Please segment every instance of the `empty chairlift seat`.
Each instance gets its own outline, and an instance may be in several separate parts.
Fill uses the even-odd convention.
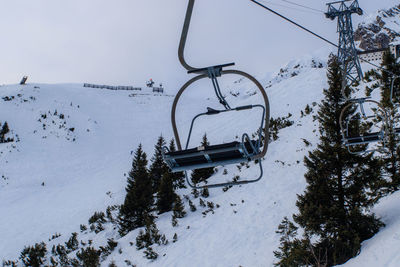
[[[222,68],[231,66],[235,63],[211,66],[203,68],[195,68],[191,66],[185,61],[184,54],[184,50],[195,0],[189,0],[179,46],[178,53],[178,57],[181,64],[188,72],[197,75],[186,82],[177,93],[174,99],[171,112],[171,122],[178,151],[170,151],[165,146],[163,149],[163,158],[173,172],[183,171],[187,182],[190,187],[198,189],[203,188],[221,187],[247,184],[259,181],[263,175],[262,160],[266,153],[268,148],[269,124],[269,103],[267,95],[262,85],[252,76],[242,71],[229,69],[228,71]],[[243,134],[241,140],[222,144],[203,146],[195,148],[189,148],[190,139],[194,122],[199,117],[205,115],[215,115],[225,112],[237,112],[250,109],[259,107],[262,111],[260,127],[258,129],[257,140],[253,141],[247,133]],[[201,113],[195,116],[192,121],[186,142],[186,146],[183,148],[181,143],[176,120],[176,108],[181,96],[187,88],[195,82],[206,78],[210,79],[216,96],[224,110],[219,110],[212,108],[207,108],[207,112]],[[206,182],[194,185],[188,176],[187,171],[210,167],[222,166],[249,161],[255,161],[259,167],[260,173],[257,178],[215,182],[211,183]],[[251,81],[259,91],[261,96],[264,101],[264,105],[259,104],[234,107],[230,105],[221,91],[217,78],[226,75],[238,75]],[[152,83],[147,85],[151,87]]]
[[[223,144],[207,146],[202,146],[195,148],[172,152],[166,151],[164,155],[164,159],[173,172],[190,170],[194,168],[205,168],[238,163],[242,162],[251,161],[252,156],[261,153],[257,147],[256,141],[246,142],[232,142]]]
[[[379,132],[366,133],[366,134],[354,137],[348,137],[344,138],[344,141],[346,145],[358,145],[370,143],[383,141],[385,137],[385,136],[384,132],[381,131]]]
[[[362,154],[377,151],[383,151],[386,145],[389,127],[388,117],[385,109],[381,107],[377,101],[366,98],[358,98],[356,99],[351,99],[349,104],[346,105],[342,110],[340,115],[339,122],[343,138],[343,143],[351,154]],[[377,127],[380,131],[374,131],[368,132],[368,131],[349,134],[351,127],[350,121],[358,121],[359,124],[366,123],[370,123],[374,121],[378,122]],[[381,143],[382,147],[376,146],[377,145],[370,147],[365,150],[352,149],[359,145],[365,145]],[[367,108],[370,109],[372,115],[368,115],[365,111],[366,107],[364,106],[368,102],[371,106]],[[355,113],[348,118],[346,118],[348,112],[356,107]]]

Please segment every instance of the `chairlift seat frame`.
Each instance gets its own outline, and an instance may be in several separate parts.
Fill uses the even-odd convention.
[[[386,144],[387,130],[389,129],[388,118],[386,111],[376,100],[372,100],[368,97],[364,98],[360,98],[354,99],[349,100],[350,103],[345,106],[342,110],[340,115],[339,122],[342,134],[343,143],[351,154],[363,154],[377,151],[382,149],[371,149],[364,151],[358,152],[351,149],[354,147],[360,145],[365,145],[373,143],[382,142],[384,149]],[[363,105],[368,102],[372,103],[377,106],[377,110],[381,112],[382,116],[381,117],[383,125],[380,131],[367,133],[354,136],[348,136],[350,118],[344,121],[343,119],[345,112],[355,105],[358,105],[360,109],[359,113],[360,113],[362,118],[365,119],[376,117],[379,115],[367,116]]]
[[[253,154],[259,153],[259,151],[252,151],[252,146],[248,142],[243,144],[243,143],[235,141],[235,142],[209,146],[202,146],[185,150],[170,152],[169,151],[164,154],[164,159],[173,172],[192,170],[194,168],[204,168],[220,166],[244,162],[251,161],[251,157],[245,151],[249,151]],[[255,145],[255,141],[253,141],[253,145]]]
[[[350,137],[344,138],[345,145],[347,146],[360,145],[382,141],[383,142],[385,137],[383,132],[381,131],[377,132],[375,132],[369,133],[362,135],[354,137]]]
[[[234,63],[211,66],[204,68],[194,68],[187,63],[184,57],[184,50],[195,0],[189,0],[186,13],[178,51],[178,57],[181,64],[189,74],[198,74],[183,85],[176,95],[172,106],[171,115],[171,122],[177,147],[177,151],[170,151],[166,148],[163,149],[163,155],[166,162],[173,172],[184,171],[187,182],[192,188],[207,188],[237,185],[252,183],[261,179],[263,172],[261,160],[265,155],[268,149],[269,131],[269,101],[266,93],[262,85],[251,75],[239,70],[223,70],[224,67],[234,66]],[[208,115],[214,115],[222,112],[237,111],[254,108],[260,106],[263,110],[261,126],[258,132],[258,140],[251,140],[247,133],[243,134],[241,142],[236,141],[224,144],[220,144],[198,148],[188,148],[190,138],[194,122],[199,116]],[[219,110],[208,108],[207,112],[199,114],[193,118],[185,149],[182,148],[176,122],[176,107],[181,96],[186,89],[195,82],[208,77],[212,82],[213,87],[220,104],[224,106],[225,110]],[[257,161],[260,168],[260,173],[257,178],[253,179],[202,185],[204,186],[193,185],[189,179],[186,171],[200,168],[211,167],[251,161]],[[250,105],[233,108],[230,106],[221,92],[217,78],[227,74],[232,74],[241,76],[250,80],[260,92],[265,105]]]
[[[263,105],[248,105],[244,106],[240,106],[233,109],[223,110],[218,110],[210,108],[207,108],[207,112],[201,113],[195,116],[192,120],[187,140],[185,149],[171,152],[167,147],[164,147],[164,158],[167,164],[171,169],[174,172],[225,165],[251,161],[255,157],[261,153],[260,148],[262,146],[261,142],[264,123],[265,109]],[[236,141],[222,144],[207,146],[202,146],[189,149],[189,144],[195,121],[200,117],[205,115],[210,116],[226,112],[249,110],[254,108],[260,108],[262,111],[261,122],[258,131],[258,140],[251,140],[247,134],[243,134],[241,142]]]

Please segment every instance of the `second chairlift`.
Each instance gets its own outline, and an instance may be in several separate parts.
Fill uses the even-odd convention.
[[[355,154],[370,153],[368,152],[381,151],[385,148],[389,131],[389,123],[386,111],[377,101],[366,98],[359,98],[355,99],[351,99],[341,112],[339,122],[343,139],[343,143],[347,148],[350,153]],[[360,145],[370,145],[380,143],[382,144],[382,148],[370,148],[364,151],[364,150],[360,152],[354,149],[356,147]],[[348,118],[344,119],[350,111],[355,108],[356,109],[354,114]],[[371,113],[366,113],[366,104],[373,106],[368,108]],[[375,124],[375,128],[371,128],[371,124]]]

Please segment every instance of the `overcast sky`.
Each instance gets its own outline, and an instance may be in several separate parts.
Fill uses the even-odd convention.
[[[146,79],[152,78],[157,82],[163,82],[170,93],[187,80],[188,76],[180,65],[177,56],[177,51],[181,29],[188,0],[15,0],[9,1],[3,0],[0,12],[0,84],[17,83],[23,75],[28,75],[31,82],[51,83],[78,82],[87,82],[105,84],[143,86]],[[291,59],[330,46],[311,36],[247,0],[196,0],[185,56],[189,64],[199,67],[236,61],[237,68],[262,77],[264,73],[277,70]],[[337,41],[336,23],[326,19],[322,11],[326,10],[326,1],[314,0],[267,0],[261,2],[335,42]],[[388,8],[399,2],[394,0],[359,0],[360,4],[366,13],[371,13],[380,8]],[[288,2],[312,7],[317,10],[304,9]],[[355,14],[355,22],[360,21]]]

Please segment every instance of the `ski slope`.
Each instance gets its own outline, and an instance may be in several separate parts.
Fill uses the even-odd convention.
[[[131,153],[141,142],[150,160],[157,137],[162,134],[169,141],[172,137],[169,114],[173,98],[168,95],[155,95],[149,92],[114,91],[86,88],[79,84],[29,84],[25,86],[9,85],[0,87],[0,97],[15,97],[10,101],[2,101],[0,112],[20,141],[12,144],[2,144],[1,172],[7,179],[1,180],[0,209],[2,216],[0,222],[0,259],[16,259],[24,246],[47,240],[56,233],[67,239],[71,232],[79,232],[79,225],[84,224],[95,211],[103,211],[109,205],[122,203],[125,194],[126,174],[130,169],[132,157]],[[309,124],[313,124],[311,116],[299,120],[300,111],[309,103],[321,99],[321,89],[325,83],[325,69],[312,69],[287,80],[278,82],[268,90],[273,117],[285,116],[290,112],[298,125],[296,131],[283,130],[280,139],[272,144],[265,161],[265,174],[261,182],[251,186],[232,188],[225,194],[219,189],[211,191],[211,200],[221,205],[214,215],[201,220],[201,212],[190,214],[183,221],[198,230],[173,245],[187,246],[195,236],[203,233],[208,221],[217,230],[221,227],[230,225],[232,232],[252,230],[248,236],[259,236],[258,231],[267,232],[271,242],[276,242],[275,229],[282,217],[293,210],[296,192],[300,192],[304,186],[302,175],[304,168],[300,163],[306,151],[302,138],[317,140]],[[234,114],[215,123],[199,119],[191,144],[197,145],[205,131],[211,142],[228,141],[242,134],[242,129],[254,132],[259,125],[259,119],[249,120],[250,114],[244,112]],[[187,132],[192,115],[205,110],[206,106],[219,107],[211,91],[199,90],[194,86],[192,94],[183,95],[177,118],[183,135]],[[255,90],[247,82],[230,83],[235,77],[228,78],[228,99],[234,106],[260,102],[259,95],[251,95]],[[232,219],[253,221],[255,211],[268,217],[259,216],[260,223],[256,226],[245,223],[238,228],[233,224],[225,225]],[[162,215],[158,224],[163,233],[171,226],[168,218],[163,226],[163,219],[171,215]],[[262,239],[252,243],[252,249],[263,250]],[[241,210],[234,214],[230,202],[237,203]],[[294,193],[288,198],[277,192],[287,190]],[[258,168],[252,168],[247,175],[258,175]],[[227,247],[230,241],[221,239],[221,246]],[[204,242],[214,234],[211,230]],[[200,88],[209,81],[199,82]],[[235,98],[229,92],[240,93]],[[309,132],[298,134],[308,127]],[[189,188],[181,194],[190,194]],[[264,263],[263,257],[256,260]],[[60,119],[60,114],[64,114],[64,119]],[[245,236],[238,235],[239,240]],[[216,260],[211,258],[209,264]],[[198,254],[199,260],[204,257]]]
[[[24,246],[45,241],[50,251],[52,245],[66,242],[73,232],[78,232],[78,239],[86,243],[90,240],[95,248],[105,245],[108,238],[114,238],[119,244],[101,265],[106,267],[113,261],[118,266],[127,266],[127,261],[138,266],[272,266],[275,260],[273,253],[279,246],[279,237],[275,232],[282,219],[297,212],[295,204],[297,197],[305,189],[303,158],[318,143],[318,124],[313,117],[318,109],[316,105],[323,98],[322,89],[327,87],[326,78],[326,63],[327,53],[323,56],[307,56],[291,62],[272,78],[262,80],[269,96],[272,118],[284,117],[291,113],[294,124],[280,131],[278,140],[271,143],[264,161],[264,176],[259,183],[232,188],[225,192],[220,189],[210,189],[210,197],[204,200],[219,206],[203,215],[208,208],[202,208],[190,193],[190,189],[180,189],[179,194],[188,196],[197,207],[197,212],[189,212],[188,200],[184,200],[187,216],[179,221],[177,228],[171,226],[171,213],[161,214],[156,222],[161,234],[165,234],[170,244],[153,247],[159,255],[158,260],[150,261],[143,256],[143,251],[136,250],[135,241],[139,228],[120,239],[117,230],[108,224],[104,230],[97,234],[89,231],[80,232],[80,224],[86,224],[89,217],[96,211],[105,211],[107,206],[122,203],[125,195],[126,173],[131,169],[132,153],[141,142],[150,159],[158,136],[162,135],[169,141],[172,137],[169,114],[173,99],[171,95],[154,94],[148,91],[117,91],[83,88],[81,84],[51,84],[5,85],[0,87],[0,107],[1,121],[7,120],[14,136],[18,135],[20,142],[0,144],[0,175],[4,176],[0,183],[0,260],[17,259]],[[397,266],[400,224],[400,210],[397,206],[399,194],[395,194],[382,200],[374,210],[388,226],[371,239],[363,243],[360,255],[343,266]],[[206,132],[212,144],[231,141],[244,132],[253,133],[259,125],[259,114],[247,111],[219,117],[202,119],[196,124],[191,143],[194,147],[200,142],[202,135]],[[178,110],[178,124],[184,141],[192,118],[207,107],[220,107],[207,81],[202,81],[183,95]],[[221,83],[228,101],[234,106],[259,103],[261,98],[252,85],[235,77],[228,77]],[[235,166],[227,166],[228,176],[221,175],[224,168],[220,168],[211,180],[229,179],[237,174],[243,177],[256,177],[259,171],[252,163],[249,169],[244,168],[239,172]],[[308,103],[314,111],[308,116],[301,116],[301,112]],[[178,236],[178,242],[172,242],[175,232]],[[62,236],[49,241],[57,233]]]
[[[108,205],[121,203],[124,196],[124,187],[126,179],[123,174],[129,171],[132,157],[129,153],[141,142],[151,152],[154,141],[159,135],[167,132],[169,118],[167,112],[171,97],[150,94],[128,97],[133,92],[123,91],[114,91],[84,88],[80,85],[67,84],[61,85],[51,85],[42,84],[21,86],[17,85],[0,87],[1,96],[15,96],[14,101],[2,101],[0,109],[2,121],[6,120],[14,132],[18,134],[21,141],[14,144],[16,148],[8,148],[11,144],[2,144],[1,168],[0,173],[8,179],[0,181],[0,230],[0,258],[15,257],[25,244],[49,239],[49,235],[59,232],[64,233],[75,231],[79,221],[84,221],[96,210],[102,210]],[[56,110],[58,114],[64,114],[64,121],[54,114]],[[41,114],[47,114],[47,119],[42,119]],[[58,128],[65,123],[66,128]],[[69,128],[75,128],[72,133]],[[45,131],[42,124],[46,124]]]

